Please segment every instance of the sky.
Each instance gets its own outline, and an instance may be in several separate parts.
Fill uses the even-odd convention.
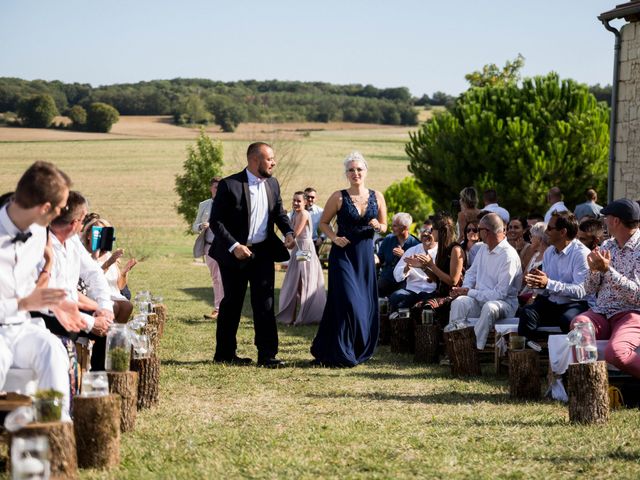
[[[455,96],[469,87],[463,76],[492,62],[500,66],[521,54],[526,58],[522,76],[544,75],[552,71],[590,85],[612,83],[614,37],[596,17],[624,0],[450,0],[313,0],[252,0],[111,0],[103,2],[88,0],[0,0],[0,76],[88,83],[94,86],[173,78],[205,78],[224,81],[273,79],[328,82],[338,84],[371,84],[379,88],[407,86],[414,96],[442,91]],[[613,23],[619,28],[625,21]]]

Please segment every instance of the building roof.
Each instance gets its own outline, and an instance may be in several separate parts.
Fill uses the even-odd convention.
[[[640,22],[640,0],[632,0],[625,3],[617,5],[615,9],[605,12],[598,16],[598,19],[602,21],[607,21],[624,18],[628,22]]]

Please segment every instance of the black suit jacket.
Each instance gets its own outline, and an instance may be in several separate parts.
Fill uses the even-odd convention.
[[[209,224],[215,236],[214,241],[209,250],[209,255],[215,259],[223,266],[239,266],[243,263],[237,259],[229,249],[236,242],[246,246],[249,232],[250,220],[250,197],[247,172],[243,170],[222,180],[219,184],[212,208]],[[282,206],[279,183],[272,177],[266,180],[266,186],[268,202],[268,236],[266,241],[270,244],[269,251],[275,261],[284,261],[289,260],[289,252],[274,231],[274,224],[278,226],[281,232],[285,235],[293,231],[289,220]]]

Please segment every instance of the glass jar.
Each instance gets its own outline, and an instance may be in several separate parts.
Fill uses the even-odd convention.
[[[422,324],[427,325],[433,325],[434,321],[434,312],[432,308],[427,307],[422,310],[421,318],[422,322]]]
[[[152,349],[152,345],[149,336],[146,334],[132,334],[133,358],[136,359],[145,359],[151,357]]]
[[[410,316],[410,309],[408,308],[400,308],[397,310],[398,314],[398,318],[409,318]]]
[[[379,314],[384,314],[382,315],[388,314],[388,312],[389,302],[387,297],[383,297],[378,299],[379,307]]]
[[[107,334],[106,347],[106,358],[105,369],[108,371],[129,371],[131,344],[128,330],[126,324],[117,324],[113,323],[110,327]]]
[[[82,377],[81,392],[81,397],[98,397],[107,396],[109,393],[109,385],[107,373],[103,371],[97,371],[95,372],[91,371],[89,372],[85,372]]]
[[[50,478],[50,462],[49,458],[50,454],[48,438],[42,435],[32,437],[24,438],[26,437],[13,436],[11,443],[11,470],[13,479],[46,479]]]
[[[575,347],[575,355],[577,363],[593,363],[597,361],[598,356],[595,331],[593,325],[590,321],[575,323],[573,330],[571,330],[567,336],[568,342]]]

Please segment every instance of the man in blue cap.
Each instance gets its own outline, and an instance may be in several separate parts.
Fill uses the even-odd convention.
[[[638,227],[640,219],[640,207],[637,202],[629,199],[619,199],[603,208],[601,212],[611,238],[595,249],[587,257],[589,272],[585,281],[586,294],[596,294],[596,303],[591,309],[576,317],[572,323],[592,321],[598,339],[610,339],[605,352],[605,361],[640,379],[640,356],[635,351],[640,345],[640,231]]]

